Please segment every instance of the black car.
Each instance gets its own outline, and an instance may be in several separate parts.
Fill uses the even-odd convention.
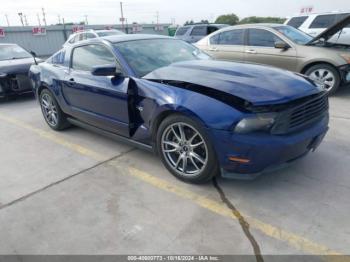
[[[25,50],[21,47],[16,44],[0,44],[0,97],[5,97],[10,95],[14,95],[32,92],[32,86],[30,81],[28,77],[28,73],[30,66],[36,62],[32,54]]]

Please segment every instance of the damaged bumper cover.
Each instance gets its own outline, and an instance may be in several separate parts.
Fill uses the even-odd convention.
[[[310,152],[315,150],[322,141],[328,130],[329,115],[327,114],[322,120],[310,128],[298,133],[280,136],[261,133],[261,134],[242,135],[227,131],[217,130],[212,130],[212,134],[215,138],[215,141],[221,141],[215,144],[217,150],[221,168],[221,175],[226,178],[248,180],[253,179],[264,173],[270,172],[282,168],[292,162],[305,156]],[[245,163],[234,161],[231,159],[246,159]]]
[[[341,76],[342,79],[344,83],[350,83],[350,64],[345,65],[341,66],[340,65],[339,69]]]
[[[0,74],[0,96],[3,97],[8,95],[19,94],[25,93],[32,92],[32,87],[31,82],[27,75],[21,74]]]

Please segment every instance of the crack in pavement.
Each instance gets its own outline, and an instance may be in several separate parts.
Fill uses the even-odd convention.
[[[232,212],[233,214],[238,220],[245,235],[250,242],[253,248],[256,259],[257,262],[264,262],[264,260],[258,243],[250,231],[250,226],[249,224],[241,214],[238,209],[234,206],[226,196],[223,190],[219,185],[215,177],[214,177],[212,181],[214,186],[219,194],[222,201]]]
[[[136,150],[138,149],[136,148],[131,148],[131,149],[124,152],[119,153],[119,154],[108,159],[97,163],[94,165],[75,173],[64,178],[60,180],[54,182],[48,185],[30,193],[3,205],[0,204],[0,210],[2,210],[15,204],[19,202],[21,202],[27,199],[52,187],[60,184],[68,180],[84,173],[109,162],[119,158]]]

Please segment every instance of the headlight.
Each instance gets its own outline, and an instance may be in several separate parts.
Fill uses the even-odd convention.
[[[350,54],[346,54],[344,53],[339,55],[348,63],[349,65],[350,63]]]
[[[270,129],[275,122],[276,114],[272,113],[270,114],[260,114],[253,117],[250,117],[242,119],[236,126],[234,130],[237,133],[247,133],[255,131],[266,131]]]

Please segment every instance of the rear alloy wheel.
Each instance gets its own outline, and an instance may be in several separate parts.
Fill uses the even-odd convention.
[[[64,114],[60,108],[57,102],[52,94],[49,90],[46,89],[41,92],[40,97],[40,103],[43,115],[45,119],[45,120],[50,127],[55,130],[60,130],[64,129],[69,126],[69,124]]]
[[[323,84],[323,86],[329,93],[330,94],[334,94],[339,87],[341,81],[340,80],[340,76],[336,69],[329,65],[325,64],[319,64],[309,68],[306,72],[306,76],[307,75],[312,79]]]
[[[217,162],[213,148],[203,132],[202,127],[192,120],[186,117],[178,115],[174,115],[163,121],[158,131],[158,138],[157,142],[159,152],[163,162],[170,172],[178,178],[187,182],[195,183],[199,183],[207,181],[218,173]]]

